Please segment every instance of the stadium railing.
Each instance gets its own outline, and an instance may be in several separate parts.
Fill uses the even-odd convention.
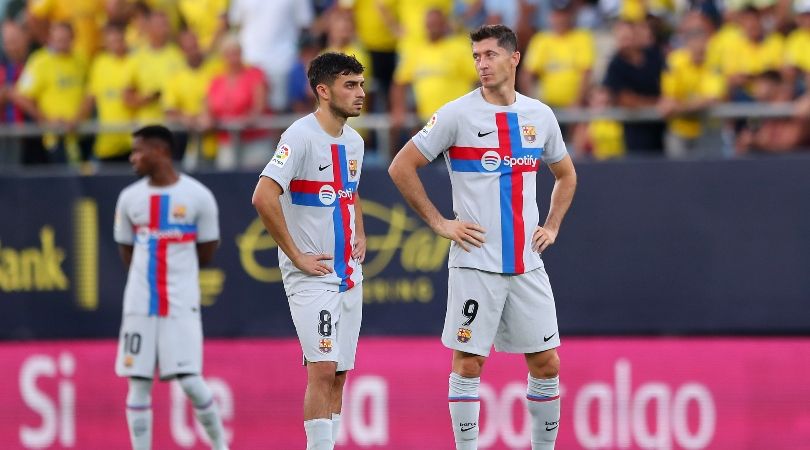
[[[713,106],[700,115],[703,120],[766,119],[794,117],[796,104],[789,102],[772,104],[752,103],[726,103]],[[653,106],[639,109],[609,108],[596,112],[586,108],[572,108],[556,109],[555,114],[561,125],[586,122],[596,119],[610,119],[627,123],[663,121],[661,114]],[[41,136],[45,133],[63,135],[68,132],[65,128],[44,126],[34,123],[0,124],[0,165],[14,166],[18,158],[6,154],[14,150],[14,145],[8,144],[20,138]],[[218,125],[214,131],[228,131],[232,142],[239,143],[240,139],[239,132],[247,128],[262,128],[280,133],[302,115],[296,114],[280,114],[263,117],[249,123],[239,120],[226,122]],[[372,113],[363,115],[352,120],[351,124],[354,128],[376,131],[376,149],[391,149],[390,132],[392,125],[388,114]],[[80,135],[93,135],[106,132],[130,132],[143,123],[102,124],[96,121],[87,121],[79,125],[74,132]],[[415,114],[408,114],[404,126],[409,129],[415,128],[421,124]],[[189,132],[182,124],[167,122],[167,126],[176,131]],[[378,161],[386,161],[391,157],[387,151],[377,151]]]

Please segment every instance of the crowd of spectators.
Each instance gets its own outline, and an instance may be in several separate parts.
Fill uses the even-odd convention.
[[[581,108],[597,114],[617,108],[657,110],[661,121],[621,122],[607,116],[585,122],[563,124],[563,132],[574,156],[601,160],[629,155],[666,155],[672,158],[718,157],[755,152],[786,152],[810,145],[810,0],[205,0],[0,0],[2,27],[2,59],[0,63],[0,101],[3,125],[37,123],[47,130],[41,138],[14,141],[23,164],[89,161],[126,161],[131,143],[125,124],[167,121],[183,128],[175,157],[207,161],[219,168],[256,167],[268,159],[278,132],[252,125],[271,114],[310,112],[314,101],[305,76],[308,62],[324,50],[351,53],[366,67],[367,111],[390,114],[391,135],[385,140],[365,130],[371,148],[388,141],[393,152],[412,132],[409,112],[423,122],[444,103],[470,91],[477,83],[466,32],[484,23],[505,23],[518,33],[522,58],[517,80],[519,91],[557,108]],[[792,114],[781,118],[707,120],[705,109],[727,102],[792,105]],[[78,124],[93,119],[103,126],[121,125],[120,131],[88,136],[77,132]],[[243,126],[240,133],[221,131],[229,123]]]

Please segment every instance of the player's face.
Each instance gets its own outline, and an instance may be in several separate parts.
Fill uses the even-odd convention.
[[[363,106],[365,97],[364,86],[364,77],[360,74],[349,74],[347,75],[340,75],[334,82],[329,90],[330,93],[329,104],[330,109],[338,116],[346,118],[359,116]]]
[[[499,46],[495,38],[489,38],[477,42],[473,42],[472,47],[473,58],[479,78],[483,87],[488,88],[493,88],[511,80],[518,63],[520,55],[518,51],[511,51]]]
[[[154,143],[147,141],[140,137],[136,137],[133,141],[133,146],[129,160],[134,170],[138,176],[143,176],[150,175],[157,166],[159,160],[162,156],[162,149],[158,148]]]

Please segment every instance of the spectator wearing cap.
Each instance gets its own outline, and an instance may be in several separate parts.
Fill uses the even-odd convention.
[[[183,55],[179,48],[171,41],[171,27],[168,16],[164,11],[154,9],[149,12],[148,25],[148,44],[135,51],[132,56],[133,62],[125,95],[125,99],[129,107],[136,110],[136,119],[143,123],[161,122],[164,118],[164,112],[161,103],[162,90],[170,78],[180,70],[185,64]]]
[[[767,33],[763,24],[760,10],[753,6],[749,6],[742,9],[738,15],[738,20],[742,33],[736,38],[731,37],[722,48],[719,57],[719,70],[726,78],[731,98],[735,100],[745,100],[750,99],[749,94],[746,90],[748,82],[755,76],[768,70],[779,70],[783,67],[784,55],[784,40],[779,33]]]
[[[610,90],[616,105],[625,108],[651,107],[658,103],[661,92],[661,75],[664,65],[663,56],[657,46],[645,47],[642,35],[638,30],[643,25],[620,21],[614,27],[617,50],[609,62],[604,82],[605,86]],[[625,146],[628,154],[643,155],[659,154],[663,152],[664,123],[655,122],[651,123],[626,123],[624,129]]]
[[[723,77],[712,70],[706,62],[707,43],[711,32],[711,25],[708,18],[698,11],[689,11],[683,18],[680,25],[679,37],[684,46],[671,52],[667,58],[667,66],[662,76],[662,97],[658,104],[658,108],[662,115],[668,119],[667,130],[665,138],[665,152],[668,157],[675,158],[709,156],[712,150],[721,146],[707,144],[701,140],[705,130],[698,115],[705,109],[723,99],[725,95],[725,81]]]
[[[594,37],[588,29],[574,29],[574,18],[575,12],[571,0],[552,0],[553,9],[550,17],[551,31],[536,33],[529,43],[519,76],[522,91],[528,95],[534,96],[553,107],[569,107],[583,105],[583,97],[591,81],[591,73],[595,58]]]
[[[805,90],[810,87],[810,0],[796,0],[794,7],[795,7],[797,28],[789,34],[786,40],[786,46],[785,61],[787,68],[788,82],[792,83],[797,81],[803,82]]]

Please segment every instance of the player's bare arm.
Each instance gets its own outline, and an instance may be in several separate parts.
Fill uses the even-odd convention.
[[[134,246],[125,244],[119,244],[118,248],[120,257],[124,264],[127,269],[129,268],[131,263],[133,254]]]
[[[358,193],[356,192],[352,195],[356,196],[355,203],[355,241],[352,253],[352,258],[363,264],[366,253],[366,237],[364,227],[363,217],[360,198]]]
[[[567,154],[563,159],[548,166],[555,178],[555,183],[551,196],[549,212],[545,222],[543,226],[538,226],[533,234],[532,243],[532,249],[538,252],[542,252],[555,242],[563,219],[571,204],[576,187],[577,177],[573,162]]]
[[[327,265],[322,261],[334,259],[331,255],[321,254],[305,254],[301,252],[294,242],[289,232],[279,199],[283,189],[274,180],[263,176],[259,180],[253,195],[252,202],[258,213],[265,227],[283,251],[290,259],[296,267],[307,274],[316,276],[325,275],[332,272],[332,268]]]
[[[416,171],[429,163],[413,142],[409,141],[394,158],[388,171],[393,181],[407,202],[428,225],[439,235],[454,241],[464,250],[469,252],[468,244],[480,248],[485,242],[484,234],[486,230],[478,224],[455,220],[445,219],[425,193],[424,187]]]
[[[197,251],[199,266],[202,267],[206,266],[212,262],[213,258],[215,252],[219,246],[220,241],[218,240],[213,241],[198,243],[196,247]]]

